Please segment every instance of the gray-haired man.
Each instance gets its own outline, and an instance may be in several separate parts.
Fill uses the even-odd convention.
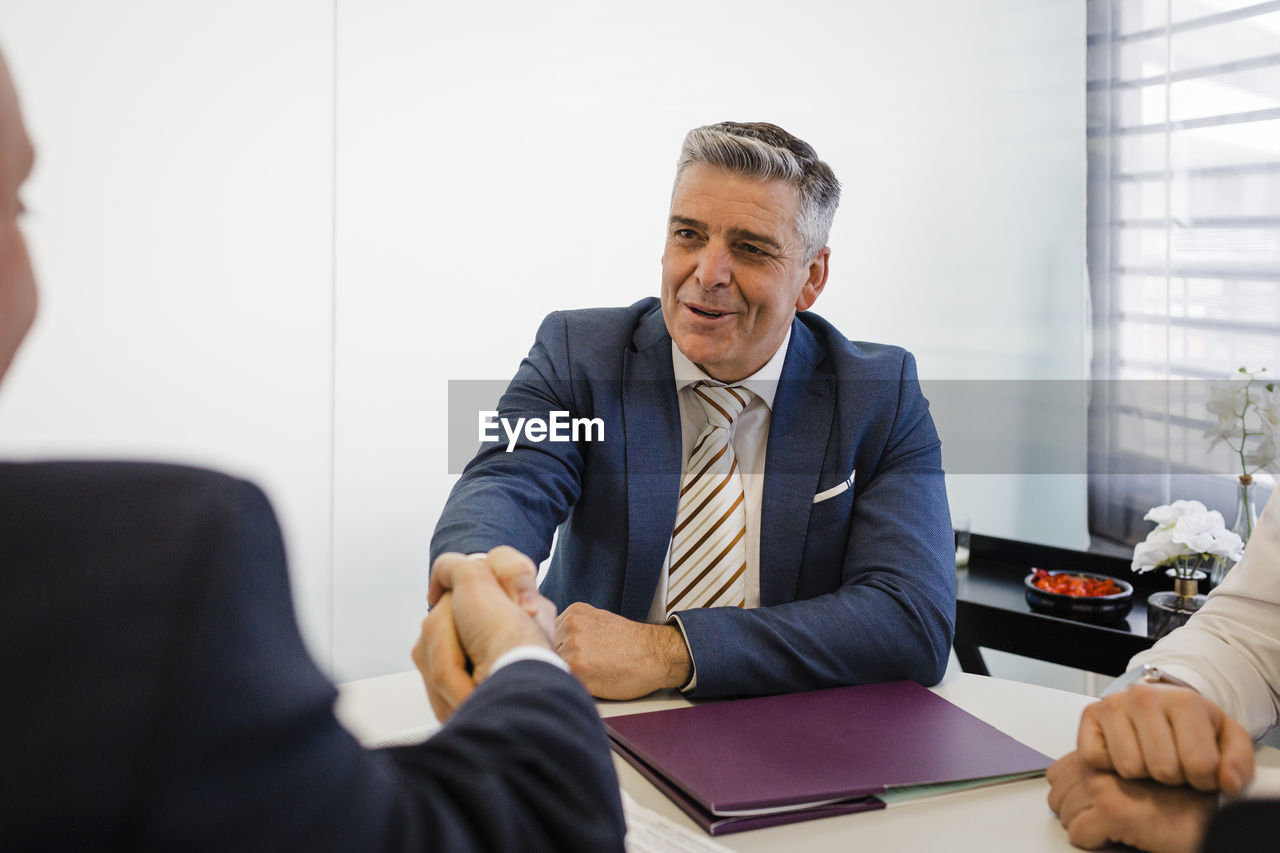
[[[945,670],[955,617],[953,552],[938,440],[909,352],[891,346],[852,342],[808,310],[827,284],[830,254],[827,239],[841,187],[811,146],[773,124],[724,122],[690,131],[679,160],[662,261],[661,300],[648,298],[626,308],[557,312],[544,320],[532,349],[498,405],[501,418],[548,421],[556,411],[602,423],[604,434],[557,442],[542,433],[484,445],[456,485],[436,529],[431,551],[483,552],[504,543],[541,562],[560,535],[542,591],[564,611],[557,623],[557,650],[596,696],[623,699],[674,686],[700,697],[778,692],[898,678],[934,683]]]

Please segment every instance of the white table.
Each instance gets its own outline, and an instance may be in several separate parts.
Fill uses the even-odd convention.
[[[784,853],[861,850],[906,853],[913,851],[1074,851],[1046,803],[1048,784],[1040,778],[867,812],[721,836],[716,839],[733,850]],[[1074,749],[1078,718],[1091,697],[1039,686],[957,672],[932,691],[1054,759]],[[340,720],[366,745],[436,725],[416,671],[340,684],[336,711]],[[615,755],[620,785],[642,805],[701,833],[694,823],[635,770]],[[682,697],[670,694],[628,702],[598,702],[602,717],[688,705]],[[1263,748],[1258,763],[1280,767],[1280,750]]]

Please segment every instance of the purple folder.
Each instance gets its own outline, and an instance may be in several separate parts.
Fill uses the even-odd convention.
[[[913,682],[899,681],[711,703],[682,708],[606,718],[605,723],[614,749],[712,835],[885,807],[878,795],[890,788],[988,779],[994,777],[1043,772],[1052,760]]]

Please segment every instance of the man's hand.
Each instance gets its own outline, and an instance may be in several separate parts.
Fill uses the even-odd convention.
[[[522,645],[538,645],[549,649],[556,608],[536,592],[536,570],[529,560],[508,547],[491,551],[486,559],[469,558],[458,554],[443,554],[434,564],[429,599],[433,604],[412,655],[424,679],[431,707],[441,721],[445,721],[487,676],[492,663],[505,652]]]
[[[524,609],[536,620],[543,619],[546,601],[538,592],[536,579],[537,569],[529,558],[510,546],[498,546],[482,557],[510,598]],[[454,553],[441,554],[433,565],[428,595],[428,606],[432,608],[452,584],[453,573],[461,555]],[[555,618],[553,606],[551,619]]]
[[[676,626],[639,623],[578,601],[570,605],[555,621],[555,649],[592,695],[599,698],[623,700],[643,696],[662,688],[679,688],[690,679],[691,661],[682,634]]]
[[[1254,771],[1253,744],[1246,731],[1216,705],[1192,689],[1175,685],[1138,683],[1086,707],[1081,720],[1077,746],[1082,761],[1095,770],[1112,771],[1127,779],[1149,778],[1167,785],[1188,784],[1201,791],[1221,790],[1237,795],[1252,778]]]
[[[1052,764],[1045,775],[1051,787],[1047,802],[1067,831],[1071,844],[1088,849],[1096,849],[1110,842],[1126,844],[1153,853],[1193,853],[1198,850],[1216,806],[1216,796],[1183,786],[1171,787],[1147,780],[1124,779],[1112,773],[1091,768],[1076,751]]]

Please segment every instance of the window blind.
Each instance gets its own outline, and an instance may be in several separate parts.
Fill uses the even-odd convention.
[[[1126,544],[1142,539],[1152,525],[1141,517],[1151,506],[1180,498],[1200,499],[1233,522],[1238,463],[1224,445],[1209,453],[1208,380],[1230,377],[1240,366],[1265,367],[1280,381],[1280,3],[1231,0],[1088,0],[1088,165],[1087,244],[1094,341],[1092,391],[1089,412],[1089,517],[1091,534]]]

